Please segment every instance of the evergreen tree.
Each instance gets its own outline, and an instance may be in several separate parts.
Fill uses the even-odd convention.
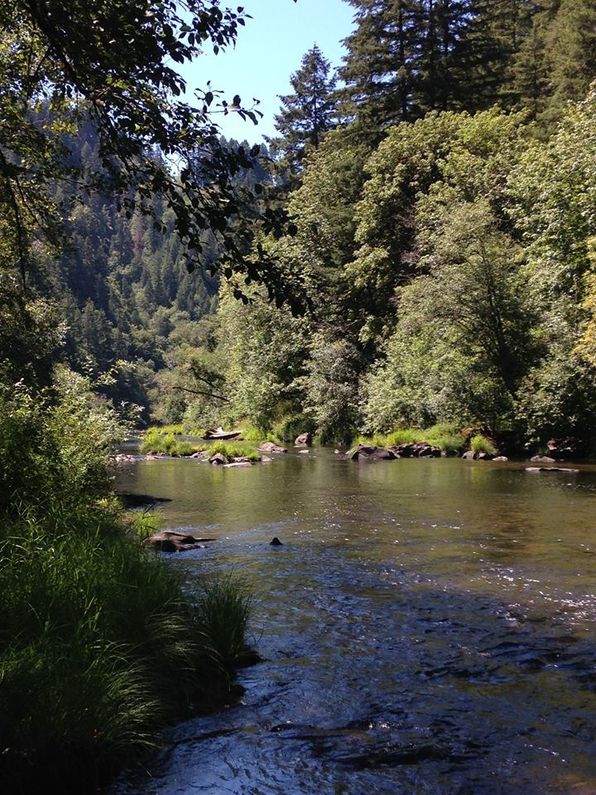
[[[379,135],[384,128],[398,121],[410,119],[413,114],[413,95],[420,78],[417,61],[420,46],[421,28],[421,3],[415,0],[348,0],[356,9],[355,19],[356,29],[344,42],[348,51],[340,76],[344,82],[342,111],[344,115],[355,122],[367,137]]]
[[[300,69],[291,76],[290,80],[293,90],[292,94],[280,96],[281,108],[279,114],[275,118],[275,125],[280,136],[270,141],[272,154],[278,159],[281,165],[289,169],[292,174],[300,173],[302,169],[302,161],[309,148],[318,148],[324,133],[333,128],[336,122],[335,78],[330,75],[330,64],[316,44],[303,56]]]

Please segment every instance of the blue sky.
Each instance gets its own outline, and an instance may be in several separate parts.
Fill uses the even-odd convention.
[[[228,101],[236,94],[240,95],[246,106],[254,96],[261,101],[259,107],[264,116],[257,127],[233,115],[215,117],[226,137],[260,143],[262,136],[275,134],[273,117],[279,108],[279,96],[290,92],[289,77],[299,68],[303,54],[316,43],[333,67],[340,64],[344,51],[340,41],[351,32],[354,9],[342,0],[298,0],[297,4],[290,0],[248,0],[228,1],[221,4],[233,7],[241,5],[252,17],[240,31],[235,50],[220,52],[216,57],[209,51],[182,70],[190,89],[203,85],[210,79],[212,89],[222,89]]]

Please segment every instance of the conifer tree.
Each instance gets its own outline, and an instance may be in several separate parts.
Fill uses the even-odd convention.
[[[323,55],[316,43],[303,57],[300,68],[290,78],[293,93],[280,97],[281,107],[279,114],[275,118],[275,126],[280,135],[271,141],[271,151],[280,164],[289,169],[293,175],[301,172],[303,158],[310,147],[318,148],[324,133],[333,128],[336,122],[335,79],[330,73],[330,63]]]

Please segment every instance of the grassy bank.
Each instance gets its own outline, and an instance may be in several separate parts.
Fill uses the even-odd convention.
[[[0,591],[3,597],[0,632],[0,791],[15,793],[91,793],[123,767],[156,746],[161,727],[192,712],[209,709],[229,696],[233,669],[243,650],[250,600],[242,587],[230,580],[201,585],[190,596],[175,572],[141,544],[134,522],[123,515],[112,498],[105,460],[115,419],[107,407],[94,399],[80,379],[70,376],[58,387],[59,397],[34,398],[23,390],[0,393]]]
[[[261,436],[257,438],[245,439],[236,439],[228,441],[215,440],[211,441],[191,441],[178,439],[169,426],[165,428],[159,427],[152,427],[148,429],[143,438],[140,449],[143,454],[159,454],[179,457],[190,456],[198,452],[204,452],[210,455],[220,453],[230,459],[243,457],[255,461],[261,459],[256,449],[258,445],[265,437]]]
[[[447,454],[456,454],[464,450],[467,445],[467,438],[456,425],[442,423],[423,429],[410,427],[397,429],[387,434],[378,434],[372,437],[362,436],[358,438],[357,443],[375,444],[380,447],[387,447],[405,444],[424,442],[439,448]]]

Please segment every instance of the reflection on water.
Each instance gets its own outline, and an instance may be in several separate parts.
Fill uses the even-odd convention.
[[[248,579],[258,597],[253,628],[254,643],[266,661],[240,674],[246,691],[242,703],[219,715],[189,721],[170,732],[168,747],[147,776],[120,785],[118,793],[236,793],[240,795],[405,793],[536,795],[546,793],[596,793],[596,764],[594,759],[596,567],[596,468],[586,467],[578,473],[527,473],[522,466],[448,460],[407,460],[365,465],[346,461],[324,450],[246,469],[222,469],[191,461],[142,461],[119,476],[120,489],[173,499],[159,510],[167,527],[192,526],[219,538],[212,547],[171,557],[170,565],[183,567],[191,582],[209,570],[235,570]],[[285,545],[274,549],[268,543],[276,534]]]

